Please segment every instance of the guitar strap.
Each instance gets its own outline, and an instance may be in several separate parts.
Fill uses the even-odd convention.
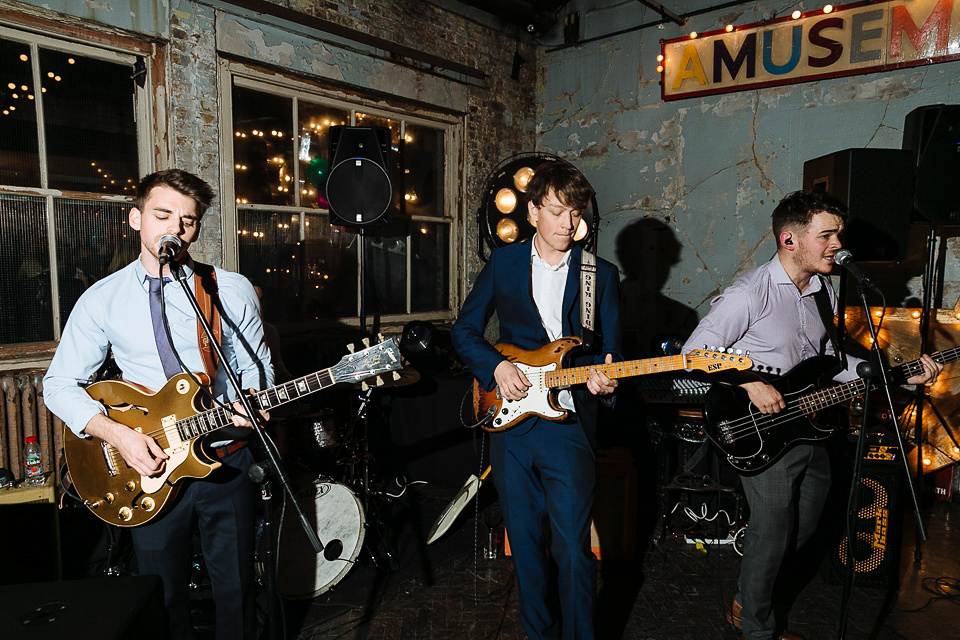
[[[205,318],[213,330],[214,337],[218,345],[222,345],[222,327],[219,306],[218,288],[215,269],[212,265],[194,262],[195,288],[197,300]],[[212,383],[215,378],[217,367],[216,355],[203,328],[202,323],[197,318],[198,344],[205,370]]]
[[[583,350],[589,350],[592,344],[595,333],[595,291],[596,259],[594,255],[583,249],[581,253],[580,286],[582,340]]]
[[[818,274],[821,286],[819,290],[814,295],[820,317],[826,332],[828,340],[833,346],[836,355],[841,361],[844,370],[848,369],[846,354],[841,348],[838,340],[836,326],[834,320],[834,314],[832,309],[827,291],[828,284],[824,278]],[[826,341],[822,341],[820,352],[822,356],[825,353]]]

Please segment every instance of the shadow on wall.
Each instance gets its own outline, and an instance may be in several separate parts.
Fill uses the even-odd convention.
[[[698,318],[695,310],[660,293],[674,265],[679,264],[682,247],[671,228],[660,219],[644,218],[625,227],[618,235],[616,245],[617,259],[624,273],[624,278],[621,283],[621,306],[624,353],[626,359],[663,355],[659,352],[659,343],[668,338],[677,338],[683,342],[696,326]]]

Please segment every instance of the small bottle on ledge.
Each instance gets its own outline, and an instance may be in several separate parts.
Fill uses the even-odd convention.
[[[42,486],[45,480],[40,449],[36,436],[29,436],[25,438],[25,444],[23,452],[24,468],[24,482],[25,486]]]

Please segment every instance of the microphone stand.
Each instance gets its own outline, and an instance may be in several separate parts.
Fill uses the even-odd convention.
[[[270,503],[272,496],[270,481],[271,474],[276,476],[294,508],[307,538],[317,555],[326,549],[296,499],[290,481],[272,441],[266,436],[259,412],[254,410],[235,373],[231,368],[220,345],[214,338],[213,331],[199,306],[194,292],[188,285],[186,275],[181,265],[167,256],[160,254],[161,275],[163,264],[169,264],[171,274],[178,280],[224,370],[244,409],[248,418],[254,425],[253,430],[259,438],[268,459],[265,463],[254,464],[248,473],[252,481],[260,482],[265,521],[264,531],[272,536],[271,513]],[[273,560],[273,540],[268,536],[268,549],[267,560],[264,564],[265,568],[264,584],[268,601],[268,629],[271,640],[280,640],[276,630],[275,599],[275,568]]]
[[[843,640],[845,633],[850,599],[855,575],[853,551],[854,537],[854,513],[860,509],[860,491],[858,491],[862,474],[862,465],[866,441],[865,435],[870,414],[869,407],[872,383],[868,382],[866,388],[862,422],[858,438],[854,463],[854,472],[847,510],[847,539],[843,591],[841,609],[841,619],[838,631],[838,639]],[[863,308],[865,320],[872,340],[873,363],[877,366],[869,369],[872,378],[879,378],[879,386],[883,389],[890,411],[900,453],[899,457],[906,477],[916,522],[918,538],[927,539],[914,486],[911,480],[911,473],[904,452],[904,444],[892,397],[889,371],[880,348],[877,332],[872,320],[863,281],[859,279],[857,288]]]

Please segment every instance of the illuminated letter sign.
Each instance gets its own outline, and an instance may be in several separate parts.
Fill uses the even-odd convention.
[[[798,19],[787,18],[738,27],[730,33],[720,30],[703,34],[694,39],[686,37],[663,41],[662,98],[671,100],[916,66],[960,59],[960,0],[899,0],[891,2],[846,4],[827,15],[818,10]]]

